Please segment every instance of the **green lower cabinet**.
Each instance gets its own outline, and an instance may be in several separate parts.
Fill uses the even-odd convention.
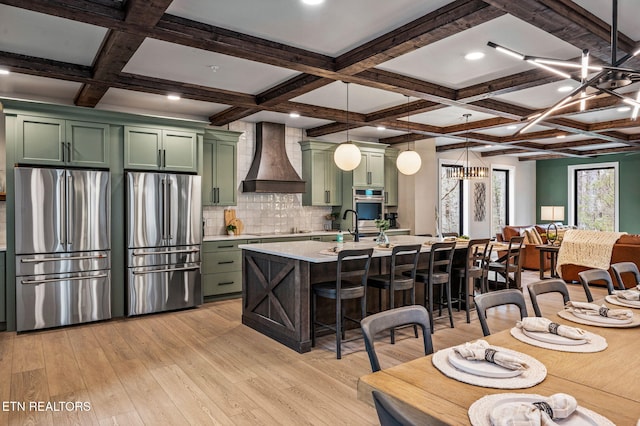
[[[233,272],[229,272],[210,274],[202,274],[202,280],[203,296],[206,297],[227,295],[234,293],[240,293],[242,290],[242,271],[237,271]]]
[[[238,245],[247,243],[247,240],[237,240],[227,241],[221,240],[219,241],[208,241],[203,243],[202,248],[202,266],[201,264],[203,296],[210,298],[235,294],[239,294],[242,290],[242,252]]]

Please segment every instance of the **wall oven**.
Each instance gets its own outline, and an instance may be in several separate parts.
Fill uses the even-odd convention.
[[[353,203],[358,219],[358,227],[361,232],[376,231],[375,220],[383,217],[384,207],[384,188],[354,188],[353,193]]]

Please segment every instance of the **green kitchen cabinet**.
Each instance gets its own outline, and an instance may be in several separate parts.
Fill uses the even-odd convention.
[[[202,245],[202,263],[201,267],[203,296],[207,298],[219,297],[242,292],[242,252],[237,245],[249,243],[245,240],[234,239],[234,240],[205,241]]]
[[[385,148],[371,148],[359,146],[362,158],[361,162],[357,168],[353,170],[353,186],[362,187],[384,187],[385,183],[385,179],[384,174],[385,170]]]
[[[125,152],[125,168],[129,169],[163,171],[186,172],[197,172],[197,137],[195,132],[129,126],[125,126],[124,132]]]
[[[302,177],[306,182],[306,190],[302,197],[302,204],[310,206],[336,206],[342,204],[342,172],[336,165],[334,161],[333,156],[336,147],[336,143],[330,143],[310,140],[300,141],[302,152]]]
[[[18,164],[26,164],[109,168],[109,124],[69,120],[47,117],[19,115],[17,121],[16,151]]]
[[[3,250],[0,254],[0,324],[6,322],[6,298],[5,269],[5,254],[6,254]],[[0,330],[2,330],[2,326],[0,326]]]
[[[202,176],[202,205],[232,206],[237,204],[237,150],[238,134],[223,134],[219,132],[206,130],[203,141],[203,158],[201,174]]]
[[[396,149],[388,148],[385,150],[384,161],[384,202],[385,206],[398,206],[398,170],[396,165],[396,161],[399,154]]]

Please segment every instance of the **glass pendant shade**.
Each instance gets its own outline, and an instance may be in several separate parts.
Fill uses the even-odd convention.
[[[412,175],[418,172],[421,167],[421,157],[417,152],[413,151],[405,151],[400,153],[396,161],[396,165],[398,169],[402,174],[407,175]]]
[[[362,159],[360,149],[354,144],[350,142],[346,142],[339,145],[336,149],[334,153],[334,161],[340,170],[349,171],[353,170],[358,167]]]

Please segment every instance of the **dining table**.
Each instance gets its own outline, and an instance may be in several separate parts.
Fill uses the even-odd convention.
[[[505,393],[537,394],[547,396],[558,393],[565,393],[575,397],[579,405],[602,415],[617,425],[637,425],[640,419],[640,337],[640,327],[615,328],[578,324],[554,314],[545,317],[556,323],[578,327],[605,338],[608,346],[603,351],[588,353],[578,353],[549,349],[531,345],[515,338],[508,329],[483,337],[489,344],[526,354],[541,362],[547,368],[547,374],[543,381],[534,386],[520,389],[499,389],[468,384],[446,376],[432,363],[432,354],[360,377],[357,386],[358,399],[373,404],[371,394],[374,389],[389,395],[402,407],[416,417],[421,419],[421,424],[471,424],[468,412],[471,405],[486,395]],[[636,316],[640,315],[640,310],[632,309]]]

